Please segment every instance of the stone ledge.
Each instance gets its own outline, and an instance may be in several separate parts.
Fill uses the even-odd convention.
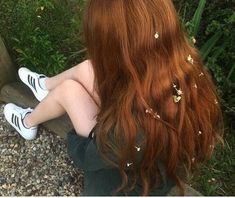
[[[8,84],[4,86],[1,90],[0,96],[0,100],[6,103],[13,103],[22,107],[30,107],[34,108],[38,103],[34,96],[31,92],[29,88],[26,87],[23,83],[19,82],[13,82],[15,83]],[[55,133],[61,137],[65,139],[67,132],[73,128],[72,124],[68,116],[66,115],[59,118],[46,122],[42,124],[46,129]]]
[[[185,184],[185,196],[203,196],[202,194],[197,191],[187,184]],[[168,192],[167,196],[180,196],[179,193],[178,187],[174,186],[176,187],[173,187],[169,193]]]
[[[6,84],[10,82],[12,82],[16,80],[17,76],[16,68],[14,66],[8,53],[4,43],[0,35],[0,89]]]

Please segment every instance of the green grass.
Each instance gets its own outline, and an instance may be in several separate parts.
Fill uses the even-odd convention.
[[[231,129],[226,129],[224,136],[224,147],[220,146],[217,146],[214,153],[209,161],[203,164],[195,174],[191,181],[193,187],[199,191],[204,195],[211,196],[230,196],[235,195],[235,134],[234,136],[235,131]]]
[[[7,0],[5,1],[0,1],[0,33],[4,40],[12,58],[15,62],[17,66],[26,66],[37,72],[45,73],[47,75],[54,75],[80,62],[84,57],[84,53],[80,53],[84,46],[82,39],[82,29],[81,27],[83,11],[84,0],[37,0],[33,1],[29,0]]]

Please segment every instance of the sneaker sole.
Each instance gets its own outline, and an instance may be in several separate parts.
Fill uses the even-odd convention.
[[[12,103],[8,103],[10,104],[5,105],[4,110],[4,115],[9,124],[25,139],[28,140],[32,140],[36,138],[37,132],[38,131],[30,131],[30,130],[26,132],[24,132],[20,131],[18,127],[17,128],[13,122],[12,124],[12,114],[14,114],[16,118],[17,115],[18,120],[17,123],[19,127],[21,120],[18,119],[23,119],[22,118],[22,117],[20,113],[16,111],[18,110],[16,109],[21,110],[21,108],[17,106]],[[21,127],[23,127],[22,124]],[[27,133],[29,134],[26,134]]]

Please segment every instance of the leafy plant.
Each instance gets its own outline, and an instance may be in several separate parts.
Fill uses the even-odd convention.
[[[33,1],[29,0],[23,0],[19,1],[11,0],[0,2],[0,9],[5,11],[0,16],[0,27],[4,27],[1,31],[1,35],[6,42],[11,55],[18,66],[23,65],[29,67],[35,71],[43,73],[47,75],[54,75],[79,62],[84,58],[84,47],[81,36],[82,31],[81,26],[83,8],[84,0],[37,0]]]
[[[225,144],[225,148],[218,147],[209,161],[200,167],[200,172],[193,179],[197,181],[192,183],[198,189],[205,195],[233,195],[235,182],[234,175],[235,158],[234,153],[234,148],[235,138],[234,134],[235,102],[235,65],[234,63],[235,59],[234,38],[235,32],[234,27],[235,17],[235,13],[231,8],[223,7],[221,2],[217,3],[224,9],[219,10],[210,3],[210,0],[200,0],[196,11],[192,19],[186,22],[186,27],[191,37],[197,37],[197,46],[200,50],[202,58],[206,66],[211,72],[219,94],[221,98],[222,105],[225,115],[225,137],[224,135]]]
[[[190,20],[192,21],[187,22],[185,25],[188,30],[189,34],[191,37],[195,37],[197,34],[199,30],[200,24],[201,21],[204,8],[205,8],[206,0],[200,0],[199,3],[198,7],[192,19]]]
[[[233,50],[229,54],[229,58],[227,58],[227,64],[224,68],[224,62],[223,58],[226,58],[226,50],[230,49],[234,49],[234,44],[232,47],[231,42],[235,40],[232,33],[235,33],[233,26],[235,21],[235,11],[231,11],[226,13],[225,21],[221,22],[214,19],[207,25],[205,34],[207,39],[200,47],[201,56],[209,70],[211,71],[213,76],[222,100],[223,107],[226,109],[225,112],[229,112],[235,118],[235,103],[233,98],[235,98],[230,96],[235,90],[235,69],[234,62],[235,56]],[[188,31],[190,36],[197,37],[199,30],[200,25],[202,22],[203,12],[205,8],[206,4],[206,0],[200,0],[198,7],[193,17],[190,21],[186,23],[186,27]],[[225,13],[220,13],[224,15]]]
[[[27,67],[42,73],[47,70],[47,74],[52,75],[53,75],[64,70],[65,65],[66,57],[58,51],[57,51],[55,47],[49,39],[49,35],[42,33],[39,29],[35,29],[32,35],[27,36],[24,38],[25,35],[23,33],[19,39],[15,38],[14,37],[15,45],[14,49],[18,53],[18,57],[16,59],[19,65]]]

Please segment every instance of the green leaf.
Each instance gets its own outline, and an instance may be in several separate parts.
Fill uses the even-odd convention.
[[[234,73],[235,68],[235,64],[233,64],[232,68],[231,68],[227,77],[227,80],[231,80],[229,79],[231,78],[233,73]]]
[[[24,54],[23,50],[16,48],[15,47],[15,51],[21,54]]]
[[[228,22],[232,24],[233,23],[235,22],[235,12],[233,12],[233,13],[230,17],[228,21]]]
[[[198,7],[191,21],[192,25],[193,23],[192,33],[191,31],[191,36],[197,37],[196,36],[199,30],[199,28],[201,21],[202,15],[205,7],[206,1],[207,0],[200,0]]]
[[[20,43],[20,40],[14,37],[13,36],[12,40],[18,43]]]
[[[218,32],[214,34],[201,48],[202,49],[200,49],[203,60],[205,60],[208,56],[211,51],[216,44],[223,34],[222,32]]]
[[[218,60],[217,59],[221,54],[224,50],[227,45],[227,43],[225,42],[221,45],[223,46],[218,47],[216,51],[213,53],[212,57],[214,60]]]

